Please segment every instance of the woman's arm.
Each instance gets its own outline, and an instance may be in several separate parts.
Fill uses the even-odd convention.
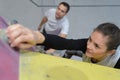
[[[12,25],[7,28],[6,32],[8,39],[9,37],[9,42],[12,48],[13,47],[17,47],[23,49],[29,48],[36,45],[36,44],[39,45],[37,44],[48,46],[46,47],[50,47],[56,49],[63,50],[61,49],[76,50],[80,50],[84,52],[85,52],[86,48],[87,42],[88,39],[79,39],[75,40],[71,39],[67,39],[57,36],[58,35],[43,34],[38,31],[34,31],[19,24],[14,24],[16,25]]]
[[[69,50],[80,50],[84,52],[85,52],[87,44],[87,40],[89,39],[85,38],[87,39],[75,39],[77,40],[71,39],[67,39],[60,37],[56,35],[47,34],[43,34],[45,38],[44,43],[40,44],[41,45],[46,45],[44,46],[49,47],[60,50],[66,49]],[[37,45],[39,45],[38,43]]]

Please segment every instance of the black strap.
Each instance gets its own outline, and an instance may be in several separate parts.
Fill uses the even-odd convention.
[[[114,68],[116,68],[120,69],[120,57],[116,64]]]
[[[46,34],[46,31],[44,27],[43,29],[43,33]]]

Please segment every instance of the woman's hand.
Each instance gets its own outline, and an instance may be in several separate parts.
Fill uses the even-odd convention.
[[[6,33],[9,40],[9,42],[12,48],[13,47],[17,47],[23,49],[29,48],[37,44],[38,43],[42,43],[44,40],[44,36],[38,31],[33,31],[19,24],[14,24],[16,25],[11,25],[7,28]]]

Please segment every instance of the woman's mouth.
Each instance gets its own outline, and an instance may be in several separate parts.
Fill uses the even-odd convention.
[[[88,49],[87,49],[85,54],[87,55],[85,56],[92,57],[92,51]]]

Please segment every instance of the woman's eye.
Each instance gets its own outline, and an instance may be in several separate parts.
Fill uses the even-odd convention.
[[[95,46],[96,48],[100,48],[98,44],[95,44]]]

